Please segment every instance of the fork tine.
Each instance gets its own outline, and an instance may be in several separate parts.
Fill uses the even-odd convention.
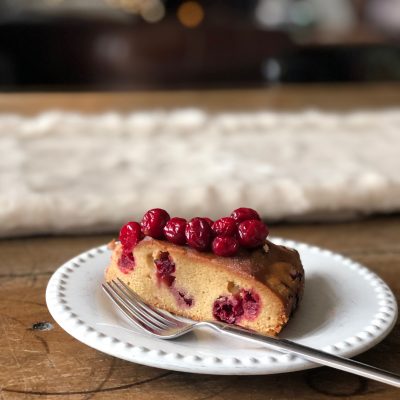
[[[116,286],[114,281],[112,281],[107,283],[108,288],[112,291],[114,295],[129,313],[135,315],[136,319],[140,320],[143,325],[146,325],[155,333],[166,328],[166,326],[156,323],[150,319],[145,315],[139,311],[135,305],[127,299],[124,294],[120,292],[119,288]]]
[[[146,325],[131,312],[129,308],[127,308],[123,302],[119,300],[114,291],[109,285],[102,284],[103,289],[111,299],[112,301],[116,303],[118,307],[123,313],[135,326],[151,333],[157,333],[152,329]]]
[[[182,325],[182,322],[177,318],[175,318],[168,313],[167,314],[150,305],[146,303],[124,282],[120,278],[116,278],[124,289],[125,294],[130,298],[144,311],[156,318],[161,322],[169,326],[174,327]]]
[[[126,290],[121,284],[114,280],[112,280],[111,283],[113,288],[131,309],[131,311],[135,313],[138,318],[143,318],[154,326],[159,329],[171,328],[173,326],[169,323],[165,323],[159,318],[155,317],[136,301],[136,298],[132,295],[130,290]]]

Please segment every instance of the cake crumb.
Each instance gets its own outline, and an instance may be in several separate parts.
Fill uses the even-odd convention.
[[[269,252],[269,247],[267,243],[265,243],[263,247],[263,248],[266,254],[267,253]]]
[[[116,247],[116,241],[114,238],[112,241],[107,244],[107,248],[110,250],[114,250]]]

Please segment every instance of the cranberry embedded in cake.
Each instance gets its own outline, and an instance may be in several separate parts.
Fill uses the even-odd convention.
[[[213,315],[215,319],[219,321],[228,323],[233,324],[238,321],[238,320],[243,314],[243,310],[242,303],[237,296],[229,295],[231,296],[221,296],[216,300],[213,305]]]
[[[161,251],[157,259],[153,260],[157,270],[156,274],[160,281],[164,282],[167,286],[171,286],[175,279],[174,272],[175,274],[175,264],[169,254],[169,252],[165,252]]]
[[[217,320],[231,324],[240,322],[243,319],[254,320],[257,316],[260,310],[260,305],[259,296],[252,291],[242,289],[237,293],[226,296],[221,296],[213,303],[213,315]]]
[[[248,319],[255,319],[260,311],[260,299],[258,295],[253,291],[247,290],[242,290],[240,294],[242,301],[244,313],[244,317]]]
[[[178,304],[185,307],[190,307],[193,305],[194,299],[190,296],[184,292],[179,290],[177,290],[175,291]]]
[[[120,271],[125,274],[128,274],[134,270],[135,264],[134,256],[133,256],[132,252],[125,252],[123,251],[119,259],[117,264]]]

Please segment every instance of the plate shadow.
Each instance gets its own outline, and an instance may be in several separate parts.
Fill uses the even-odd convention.
[[[333,285],[324,275],[314,274],[306,278],[304,294],[303,298],[300,303],[299,307],[280,336],[287,339],[296,340],[311,335],[328,324],[330,319],[335,313],[335,307],[338,303],[337,295]]]

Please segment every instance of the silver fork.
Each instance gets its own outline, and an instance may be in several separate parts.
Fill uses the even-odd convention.
[[[280,352],[292,354],[316,363],[345,371],[394,386],[400,387],[400,376],[396,374],[353,360],[331,354],[284,339],[270,336],[264,336],[252,331],[237,326],[215,321],[188,322],[147,304],[119,278],[102,285],[103,289],[117,306],[129,319],[133,324],[153,336],[162,339],[172,339],[177,338],[199,327],[208,327],[222,334],[252,342]]]

